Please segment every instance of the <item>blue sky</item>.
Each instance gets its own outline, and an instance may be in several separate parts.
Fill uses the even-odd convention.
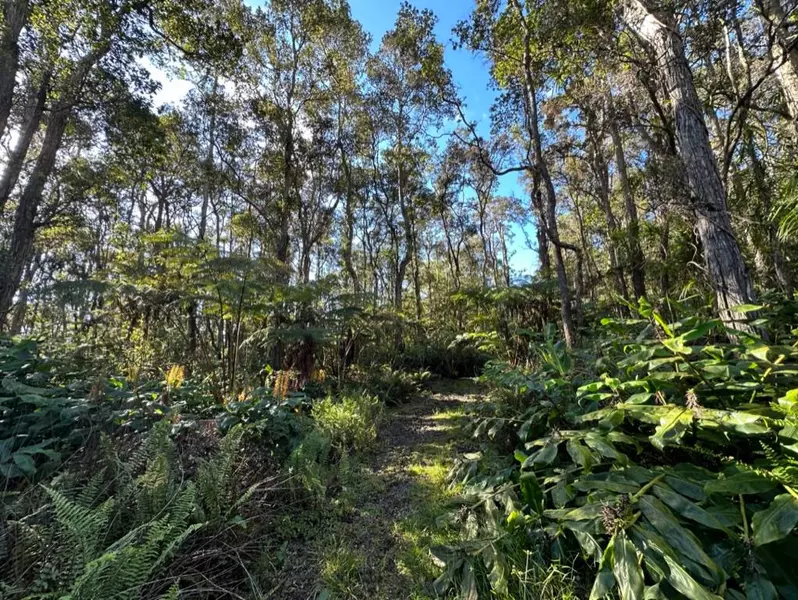
[[[451,41],[453,28],[459,21],[468,17],[474,5],[473,0],[416,0],[412,3],[419,8],[432,10],[438,18],[436,33],[438,40],[446,46],[445,58],[467,106],[467,115],[470,120],[478,122],[480,132],[484,135],[488,132],[490,107],[495,95],[489,84],[490,80],[488,68],[481,57],[476,56],[465,50],[454,50]],[[383,35],[393,26],[402,0],[349,0],[353,17],[359,21],[367,32],[371,34],[374,50],[378,46]],[[530,275],[537,269],[537,254],[526,246],[525,236],[518,225],[512,227],[513,234],[511,267],[519,275]],[[155,104],[178,103],[194,85],[190,82],[170,77],[165,73],[148,65],[162,85],[154,100]],[[526,195],[523,186],[519,185],[515,174],[501,177],[498,193],[505,196],[513,195],[523,199]],[[528,223],[525,228],[530,239],[534,239],[534,224]]]
[[[489,86],[490,79],[488,67],[481,58],[465,50],[453,50],[451,41],[453,28],[459,21],[468,17],[474,5],[471,0],[417,0],[411,3],[419,8],[432,10],[438,18],[436,33],[438,40],[446,45],[445,60],[466,102],[468,119],[480,122],[480,132],[486,135],[489,122],[489,110],[495,95]],[[398,0],[349,0],[352,14],[372,36],[374,50],[378,46],[383,34],[393,26],[402,1]],[[510,266],[521,275],[530,275],[537,269],[537,254],[526,246],[525,237],[519,227],[515,225],[512,249],[514,253]],[[514,195],[523,199],[526,195],[522,186],[518,184],[516,175],[508,175],[500,179],[499,194],[507,196]],[[530,238],[534,240],[534,225],[526,224],[526,230]]]

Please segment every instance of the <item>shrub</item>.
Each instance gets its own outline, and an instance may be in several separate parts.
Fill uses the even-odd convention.
[[[422,393],[424,384],[430,377],[430,373],[425,371],[419,372],[409,372],[393,369],[388,365],[381,366],[364,369],[355,366],[349,369],[349,380],[359,387],[373,393],[388,406],[395,406],[407,402],[414,397]]]
[[[291,477],[289,481],[293,484],[295,489],[303,489],[310,493],[317,500],[323,499],[334,476],[334,472],[331,466],[331,444],[329,438],[317,429],[313,429],[302,438],[291,453],[287,462],[289,473]]]
[[[450,341],[432,339],[406,346],[399,360],[399,364],[405,371],[428,372],[442,377],[451,378],[473,377],[479,374],[487,361],[490,355],[471,345]]]
[[[84,444],[92,429],[92,425],[108,415],[100,415],[100,407],[89,401],[87,392],[80,383],[67,387],[52,384],[52,364],[40,357],[36,344],[30,340],[17,343],[0,342],[0,439],[0,476],[8,480],[46,476],[57,467],[64,455]]]
[[[695,599],[792,596],[798,584],[792,565],[798,555],[798,432],[798,348],[793,337],[767,343],[752,335],[734,334],[739,340],[731,342],[719,321],[689,317],[670,324],[644,301],[640,307],[641,318],[633,321],[604,320],[611,333],[599,346],[604,360],[570,354],[558,345],[543,349],[536,371],[494,368],[490,375],[496,385],[525,398],[524,411],[512,418],[488,416],[475,425],[477,433],[495,436],[502,428],[513,427],[519,442],[511,463],[483,474],[473,464],[479,457],[463,460],[454,471],[475,499],[470,537],[480,539],[481,549],[451,548],[451,565],[464,560],[498,596],[506,593],[507,563],[502,557],[503,540],[521,530],[532,543],[544,546],[552,564],[578,562],[593,572],[591,598],[598,599],[618,592],[622,598],[654,597]],[[449,569],[449,581],[464,581],[461,571]]]
[[[382,404],[378,398],[363,394],[344,395],[340,398],[328,397],[316,403],[313,408],[312,415],[318,428],[327,436],[333,446],[342,452],[353,450],[357,451],[366,449],[375,442],[377,434],[377,424],[382,412]]]
[[[303,434],[305,427],[303,416],[309,406],[306,396],[302,394],[293,394],[283,400],[272,396],[269,390],[261,387],[249,393],[244,399],[227,402],[224,412],[216,417],[221,431],[226,432],[238,425],[242,426],[246,435],[264,445],[283,458],[289,454],[295,443]]]

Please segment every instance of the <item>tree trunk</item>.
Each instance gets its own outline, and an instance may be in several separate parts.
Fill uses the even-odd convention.
[[[214,159],[216,124],[216,98],[218,86],[218,76],[214,75],[210,99],[211,105],[210,120],[208,134],[208,144],[203,171],[204,179],[198,236],[198,240],[202,242],[206,239],[208,212],[212,191],[212,180],[214,168]],[[197,320],[198,302],[192,298],[187,308],[188,352],[190,360],[194,358],[197,352],[199,337],[199,329]]]
[[[788,110],[792,118],[794,126],[798,132],[798,38],[787,30],[790,19],[784,12],[780,0],[761,0],[758,4],[767,28],[772,28],[775,38],[775,42],[771,48],[771,52],[774,63],[776,76],[783,91]]]
[[[765,167],[756,150],[754,137],[750,128],[746,128],[743,145],[750,161],[753,175],[753,181],[764,217],[765,239],[764,248],[757,247],[757,256],[761,256],[761,260],[769,278],[770,274],[769,266],[772,266],[775,283],[788,297],[792,296],[793,288],[791,278],[781,249],[781,245],[778,238],[776,225],[767,216],[771,213],[772,203],[772,194]],[[767,254],[769,250],[772,265],[768,265]]]
[[[23,283],[20,287],[19,297],[17,303],[15,304],[9,328],[10,335],[15,336],[20,334],[24,325],[29,299],[30,291],[30,287],[38,269],[36,261],[32,261],[26,270]]]
[[[414,289],[415,303],[416,319],[420,321],[423,313],[421,285],[420,262],[418,249],[416,246],[413,253],[413,273]]]
[[[198,237],[200,241],[204,240],[206,236],[208,209],[212,192],[212,180],[214,169],[214,157],[216,130],[216,98],[218,86],[218,76],[214,76],[211,94],[211,111],[210,116],[208,145],[204,165],[204,170],[203,193],[199,226]]]
[[[0,216],[19,178],[31,143],[40,126],[46,103],[52,70],[50,68],[44,73],[36,94],[32,98],[32,103],[23,118],[20,136],[13,150],[10,154],[0,181]]]
[[[595,117],[590,110],[586,110],[589,150],[592,166],[598,185],[598,200],[599,206],[605,216],[607,227],[607,249],[615,290],[619,297],[628,300],[628,291],[620,260],[617,244],[618,236],[618,223],[613,211],[610,198],[608,165],[603,154],[602,141],[599,136]]]
[[[608,117],[610,135],[613,143],[617,171],[624,200],[626,219],[628,250],[628,259],[630,263],[633,291],[636,299],[646,296],[645,281],[645,259],[640,243],[639,222],[637,209],[629,180],[626,160],[611,93],[608,92],[608,101],[610,113]]]
[[[624,0],[621,12],[623,21],[636,34],[654,48],[660,75],[668,91],[675,118],[679,152],[685,166],[689,182],[694,193],[690,200],[692,209],[696,217],[696,227],[704,249],[704,257],[710,282],[715,290],[720,316],[727,325],[739,329],[750,329],[741,322],[746,316],[731,309],[736,306],[754,301],[754,291],[737,240],[732,230],[730,216],[727,208],[725,191],[710,144],[702,109],[685,56],[682,40],[676,30],[662,21],[640,0]]]
[[[504,281],[504,285],[508,287],[511,285],[511,272],[509,262],[510,260],[508,248],[507,244],[505,228],[503,223],[499,223],[498,228],[498,233],[502,251],[502,274]]]
[[[670,243],[670,219],[664,207],[657,212],[656,218],[659,223],[660,231],[658,252],[661,263],[661,267],[659,280],[660,288],[660,295],[664,298],[670,294],[670,278],[669,265]]]
[[[71,111],[65,108],[59,108],[51,114],[42,147],[32,172],[16,209],[10,246],[0,259],[0,325],[4,323],[24,271],[28,263],[33,246],[35,227],[35,219],[49,175],[54,167],[57,154]]]
[[[524,99],[526,111],[526,129],[531,138],[534,152],[535,170],[534,176],[539,177],[546,194],[546,234],[553,243],[559,291],[561,299],[561,314],[564,339],[570,349],[576,342],[576,331],[573,324],[571,298],[562,250],[563,246],[559,238],[556,214],[557,197],[551,176],[544,158],[539,125],[539,119],[534,75],[532,71],[531,40],[531,32],[519,0],[512,0],[522,24],[524,33],[523,48],[523,73]]]
[[[0,137],[4,134],[11,111],[19,60],[19,36],[28,19],[30,9],[28,0],[3,0],[3,19],[0,23]]]
[[[82,90],[85,79],[96,63],[109,52],[111,47],[110,34],[112,27],[105,31],[106,37],[75,63],[74,69],[59,88],[59,100],[51,110],[43,142],[34,166],[17,206],[9,247],[0,256],[0,328],[4,325],[10,307],[33,248],[35,229],[35,220],[47,181],[55,165],[57,154],[75,103]]]
[[[538,221],[536,231],[539,271],[543,279],[548,279],[551,275],[551,266],[549,248],[550,244],[547,236],[544,222],[545,214],[541,193],[538,186],[538,189],[533,190],[532,197],[532,206]]]

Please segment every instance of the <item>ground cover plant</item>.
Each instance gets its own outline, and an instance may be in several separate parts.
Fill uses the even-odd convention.
[[[798,408],[798,0],[145,0],[1,0],[0,22],[0,599],[282,600],[762,599],[798,598]]]

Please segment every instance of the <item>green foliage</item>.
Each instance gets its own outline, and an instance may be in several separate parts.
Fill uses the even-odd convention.
[[[40,498],[31,490],[4,508],[12,543],[8,551],[10,559],[3,581],[9,598],[22,597],[33,590],[56,597],[85,598],[127,598],[158,597],[162,592],[175,596],[178,583],[169,568],[186,544],[207,535],[217,536],[231,526],[244,523],[239,513],[256,489],[241,490],[237,469],[242,449],[242,428],[235,428],[223,439],[217,453],[199,463],[194,482],[186,479],[178,451],[171,439],[169,422],[160,422],[138,448],[124,458],[119,455],[110,439],[104,439],[102,465],[89,480],[75,485],[73,475],[65,472],[54,479]]]
[[[295,483],[297,489],[303,489],[310,493],[313,498],[320,499],[324,498],[334,476],[334,472],[332,468],[332,446],[330,440],[319,430],[313,429],[304,436],[292,452],[287,462],[291,482]]]
[[[506,540],[522,531],[543,546],[547,562],[569,564],[576,560],[595,573],[591,599],[617,593],[623,598],[656,597],[705,599],[762,589],[789,595],[797,584],[789,566],[798,552],[794,530],[798,520],[798,473],[795,469],[797,438],[798,343],[783,333],[772,310],[760,310],[760,325],[769,325],[775,337],[769,342],[749,335],[731,343],[720,322],[692,316],[668,323],[650,304],[640,302],[641,319],[630,321],[604,320],[611,333],[599,342],[601,358],[569,353],[553,344],[540,348],[538,369],[527,371],[493,365],[484,377],[517,401],[511,404],[512,417],[489,415],[476,421],[475,435],[496,438],[501,428],[511,428],[518,436],[512,460],[488,469],[479,466],[479,456],[465,457],[452,473],[475,503],[468,519],[468,537],[481,540],[479,549],[468,542],[451,550],[444,585],[456,581],[465,594],[473,586],[487,586],[500,595],[507,590]]]
[[[87,389],[79,384],[68,387],[53,385],[52,364],[40,357],[35,343],[31,341],[16,343],[0,340],[0,476],[10,480],[40,476],[52,471],[61,461],[63,451],[79,447],[88,438],[92,421],[99,411],[86,397]]]
[[[798,178],[794,176],[786,181],[781,197],[770,215],[771,219],[777,223],[778,227],[778,234],[782,241],[788,242],[793,240],[798,232]]]
[[[257,388],[248,394],[244,399],[231,401],[225,404],[225,411],[216,417],[221,430],[226,433],[240,424],[246,434],[284,457],[289,453],[295,440],[303,433],[306,419],[302,419],[303,412],[307,412],[310,405],[308,400],[304,394],[293,394],[284,400],[276,398],[265,388]]]
[[[351,381],[358,386],[379,397],[382,402],[389,406],[394,406],[407,402],[413,397],[422,393],[423,385],[430,377],[430,373],[425,371],[419,372],[407,372],[400,369],[394,369],[387,365],[365,369],[355,366],[351,367],[348,374]]]
[[[378,398],[364,394],[346,395],[339,398],[328,397],[314,404],[312,412],[316,427],[328,438],[333,446],[341,452],[345,452],[349,450],[360,451],[366,449],[375,442],[377,434],[377,427],[382,411],[382,403]]]

